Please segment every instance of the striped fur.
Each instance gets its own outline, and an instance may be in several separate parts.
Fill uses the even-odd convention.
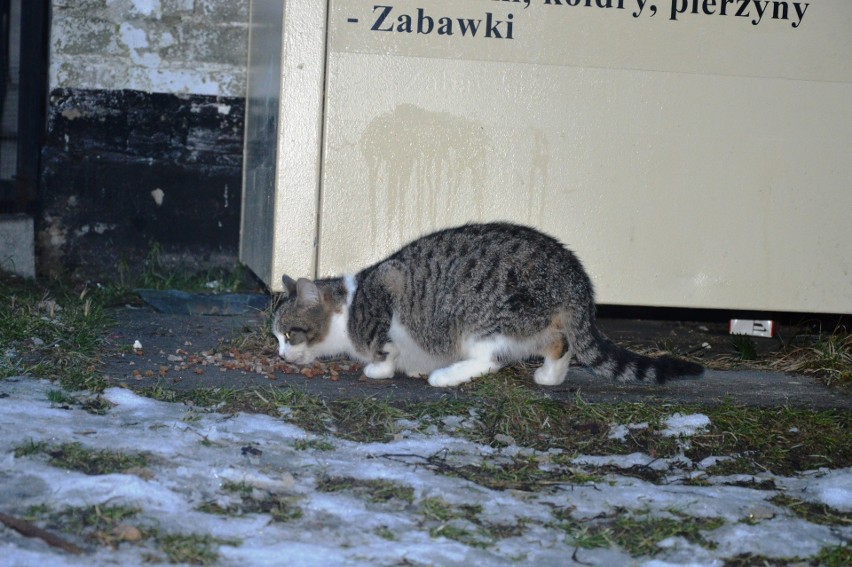
[[[624,382],[644,381],[661,383],[671,378],[702,375],[702,366],[670,357],[647,358],[615,345],[596,326],[593,287],[578,258],[555,239],[532,228],[506,223],[468,224],[440,231],[413,241],[388,258],[347,278],[294,282],[285,276],[286,299],[275,314],[273,330],[279,340],[279,355],[300,364],[333,353],[347,354],[367,363],[365,373],[372,378],[389,378],[396,372],[428,376],[434,386],[454,386],[500,368],[507,363],[535,356],[544,356],[544,364],[535,374],[536,383],[554,385],[563,382],[572,356],[600,376]]]

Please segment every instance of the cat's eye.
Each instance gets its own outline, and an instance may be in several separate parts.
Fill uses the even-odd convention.
[[[286,342],[292,345],[297,345],[307,341],[308,330],[298,327],[289,327],[287,331],[283,332],[283,336]]]

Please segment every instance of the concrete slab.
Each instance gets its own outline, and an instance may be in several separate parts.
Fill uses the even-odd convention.
[[[34,222],[30,216],[19,214],[21,215],[0,215],[0,269],[28,278],[35,278]]]
[[[105,371],[111,382],[140,386],[160,385],[178,390],[203,388],[297,387],[328,399],[340,399],[369,396],[402,401],[432,401],[470,397],[469,390],[432,388],[425,380],[400,377],[390,380],[367,380],[356,367],[333,376],[324,372],[310,378],[298,373],[276,371],[271,378],[264,372],[215,366],[190,365],[180,370],[176,357],[187,359],[218,347],[226,349],[240,334],[266,325],[265,318],[258,314],[226,317],[161,314],[147,308],[135,309],[122,308],[114,313],[117,323],[109,338],[113,344],[129,347],[138,339],[143,346],[143,354],[137,355],[126,349],[105,358]],[[784,406],[852,409],[852,397],[828,387],[812,376],[752,370],[722,371],[708,370],[702,379],[673,381],[663,386],[623,385],[599,379],[582,367],[572,368],[566,381],[558,387],[541,387],[533,385],[531,375],[534,365],[521,368],[530,373],[530,386],[555,399],[570,402],[580,399],[594,403],[629,402],[649,402],[663,404],[714,404],[729,403],[754,406]],[[621,328],[632,337],[632,345],[641,340],[650,345],[679,336],[702,345],[708,339],[719,344],[727,339],[722,326],[693,323],[644,322],[633,320],[606,320],[601,323],[616,340]],[[160,368],[168,368],[163,377]],[[257,356],[263,353],[243,353]]]

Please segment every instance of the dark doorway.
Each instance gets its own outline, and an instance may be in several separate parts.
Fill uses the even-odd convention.
[[[48,67],[47,63],[48,43],[49,0],[0,0],[0,213],[34,213],[38,195],[39,159],[45,127]]]

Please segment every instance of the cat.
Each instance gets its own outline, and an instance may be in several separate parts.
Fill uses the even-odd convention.
[[[572,355],[598,375],[623,382],[644,381],[662,383],[671,378],[703,375],[702,365],[666,356],[654,359],[631,352],[611,342],[596,326],[596,309],[591,281],[577,257],[556,239],[530,227],[506,223],[469,224],[432,233],[411,242],[386,259],[353,275],[313,281],[282,276],[285,291],[273,318],[273,332],[279,343],[279,356],[292,364],[308,364],[321,357],[345,354],[366,364],[363,374],[372,379],[388,379],[401,372],[413,377],[427,375],[430,386],[453,387],[497,370],[508,363],[542,355],[544,363],[533,373],[536,384],[557,385],[564,382]]]

